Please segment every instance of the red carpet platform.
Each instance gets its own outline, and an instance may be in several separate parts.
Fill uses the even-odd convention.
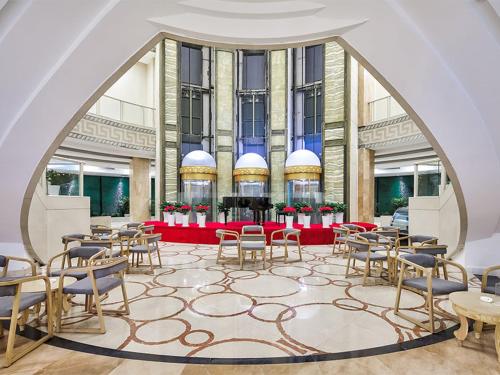
[[[181,243],[218,244],[219,240],[214,233],[218,229],[227,229],[240,232],[243,225],[251,225],[254,223],[248,222],[231,222],[226,225],[215,222],[207,223],[205,228],[199,228],[197,224],[192,223],[189,227],[183,227],[179,224],[174,227],[169,227],[166,223],[157,221],[150,221],[145,224],[156,226],[154,232],[162,234],[162,241]],[[333,233],[332,228],[341,224],[334,224],[329,228],[322,228],[322,224],[311,224],[311,229],[303,229],[303,225],[294,224],[294,227],[302,230],[301,237],[301,244],[306,245],[321,245],[333,243]],[[272,232],[276,230],[285,228],[285,224],[279,224],[275,222],[265,222],[264,229],[268,242]],[[370,223],[356,222],[351,222],[364,227],[369,231],[377,226]]]

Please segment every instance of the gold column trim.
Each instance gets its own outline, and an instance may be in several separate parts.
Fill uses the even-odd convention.
[[[265,182],[268,178],[269,174],[269,170],[266,168],[238,168],[233,171],[233,175],[236,182],[245,181]]]
[[[298,166],[286,167],[284,172],[286,180],[320,180],[321,174],[323,169],[319,166],[303,165],[305,166]]]
[[[216,168],[211,167],[199,166],[190,166],[186,167],[181,167],[179,171],[181,176],[182,180],[206,180],[215,181],[217,176],[217,172]]]

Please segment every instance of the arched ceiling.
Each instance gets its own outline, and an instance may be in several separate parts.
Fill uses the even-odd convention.
[[[451,174],[458,179],[467,211],[468,241],[487,238],[500,229],[498,205],[490,203],[500,201],[500,128],[498,122],[500,47],[498,40],[498,0],[480,0],[425,2],[410,0],[334,0],[296,1],[186,0],[182,1],[146,0],[142,1],[94,0],[79,1],[51,0],[40,1],[13,0],[0,2],[0,170],[3,180],[0,203],[4,212],[0,216],[0,242],[21,247],[21,208],[29,199],[31,175],[43,168],[43,160],[52,153],[73,125],[105,89],[163,35],[204,41],[216,45],[278,48],[284,45],[307,43],[333,37],[383,81],[392,94],[403,100],[405,109],[416,119],[441,156],[452,165]]]

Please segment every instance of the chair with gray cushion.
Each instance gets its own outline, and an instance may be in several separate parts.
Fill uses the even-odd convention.
[[[443,311],[434,311],[434,304],[433,297],[445,295],[455,292],[468,290],[468,285],[467,274],[463,266],[457,263],[448,260],[436,258],[434,255],[419,253],[421,254],[406,254],[398,256],[398,260],[401,264],[395,307],[395,314],[427,330],[433,334],[435,330],[434,325],[434,315],[440,315],[450,319],[457,320],[457,318]],[[417,293],[423,295],[426,300],[425,308],[427,309],[429,317],[429,322],[425,323],[405,314],[400,311],[400,302],[402,289],[406,289]],[[460,270],[462,278],[458,281],[447,280],[436,277],[436,262],[444,262],[455,267]],[[413,274],[407,277],[408,272],[404,272],[411,266],[415,271]]]
[[[49,339],[53,336],[53,324],[52,299],[50,283],[48,278],[44,276],[12,277],[9,281],[5,275],[0,281],[0,337],[4,335],[2,321],[6,320],[10,322],[5,354],[2,366],[7,367],[20,358],[33,350]],[[40,305],[43,302],[45,302],[47,317],[47,334],[33,342],[30,342],[15,351],[16,330],[18,326],[25,326],[28,317],[30,308]],[[45,292],[27,293],[22,293],[22,284],[35,281],[37,280],[43,280],[45,284]],[[0,263],[5,264],[5,257],[0,256]]]
[[[297,261],[302,261],[302,251],[300,241],[300,236],[301,232],[299,229],[287,228],[272,232],[270,239],[270,260],[276,259],[278,257],[273,257],[273,247],[278,246],[284,246],[284,256],[279,258],[284,258],[285,264],[288,260],[288,252],[289,246],[297,246],[299,255],[299,260]]]
[[[113,234],[113,229],[109,227],[101,225],[91,225],[90,228],[93,237],[97,239],[104,240],[110,240]]]
[[[367,278],[371,276],[372,265],[379,264],[380,276],[381,277],[383,272],[387,271],[391,277],[389,267],[384,268],[384,262],[388,260],[389,256],[389,251],[388,247],[385,247],[385,253],[379,249],[378,243],[373,243],[362,237],[360,237],[354,240],[348,239],[346,243],[348,250],[348,257],[345,277],[363,276],[362,286],[367,286]],[[356,267],[356,261],[360,261],[364,262],[364,268]],[[351,268],[354,272],[350,273]]]
[[[0,267],[2,270],[0,273],[0,281],[2,277],[7,277],[9,266],[11,263],[16,262],[27,263],[32,276],[36,276],[36,266],[34,262],[29,259],[12,256],[10,256],[0,255]]]
[[[149,263],[150,273],[154,273],[154,267],[152,258],[152,254],[156,253],[158,259],[159,267],[162,268],[161,259],[159,246],[159,242],[161,239],[161,234],[148,234],[137,237],[138,243],[134,245],[129,248],[129,253],[132,258],[130,266],[140,269],[140,264],[143,260],[145,254],[148,256]]]
[[[341,228],[348,229],[350,233],[351,234],[359,232],[366,232],[366,228],[363,227],[355,224],[347,223],[345,223],[341,225]]]
[[[346,253],[346,242],[349,237],[349,229],[340,227],[333,227],[334,240],[333,241],[332,255],[338,254],[342,254],[345,255]],[[338,252],[335,251],[338,250]]]
[[[392,226],[379,226],[381,227],[376,227],[372,229],[372,231],[391,239],[394,243],[400,236],[400,228]]]
[[[124,279],[124,273],[128,265],[128,261],[127,257],[118,257],[116,258],[94,259],[85,267],[81,267],[77,270],[85,272],[88,276],[64,287],[64,276],[70,275],[64,271],[61,274],[58,292],[58,299],[56,325],[56,332],[97,333],[105,333],[104,313],[117,314],[129,314],[129,308],[128,301]],[[90,312],[97,314],[99,322],[99,328],[89,328],[67,327],[62,327],[63,295],[83,295],[89,300]],[[123,308],[112,310],[106,310],[102,308],[101,303],[102,297],[117,287],[121,287],[123,299]],[[95,304],[95,310],[92,308]]]
[[[237,260],[239,263],[241,255],[239,251],[239,233],[235,231],[228,230],[222,229],[216,229],[216,237],[219,238],[219,244],[217,258],[216,263],[218,264],[222,262],[227,263]],[[230,247],[236,247],[238,252],[236,257],[228,257],[223,254],[224,249]]]
[[[129,251],[130,247],[138,244],[139,239],[142,234],[141,230],[137,229],[122,229],[114,234],[113,238],[115,245],[119,247],[122,256],[129,256]]]
[[[58,277],[64,272],[67,276],[71,276],[79,280],[85,278],[87,275],[86,271],[82,271],[81,267],[85,265],[95,258],[104,258],[108,249],[96,246],[75,246],[50,258],[47,264],[47,275],[50,277]],[[54,268],[57,259],[61,259],[61,268]]]
[[[489,267],[485,269],[482,278],[481,292],[486,293],[495,294],[495,284],[492,282],[488,282],[491,278],[493,282],[494,276],[490,276],[489,274],[495,271],[500,271],[500,265],[496,265],[496,266]],[[500,281],[497,281],[497,283],[500,282]]]
[[[242,231],[239,241],[240,261],[240,268],[243,269],[243,264],[245,260],[247,250],[250,251],[252,255],[252,259],[256,262],[256,254],[259,250],[262,254],[263,268],[264,270],[266,267],[266,237],[262,227],[262,233],[247,233],[250,232],[255,232],[257,228],[252,227],[260,227],[258,226],[248,226],[253,228]]]
[[[154,228],[155,228],[154,225],[148,225],[142,224],[137,228],[140,230],[145,234],[153,234]]]

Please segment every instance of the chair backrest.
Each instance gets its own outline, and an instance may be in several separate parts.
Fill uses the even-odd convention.
[[[161,240],[161,234],[152,234],[143,236],[142,237],[148,244],[152,244],[157,242]]]
[[[347,246],[348,246],[357,250],[357,251],[364,252],[368,252],[370,248],[370,244],[366,242],[364,242],[353,240],[347,240],[346,242]]]
[[[427,254],[404,254],[406,255],[401,255],[401,258],[425,268],[433,268],[435,267],[436,259],[434,256]]]
[[[353,231],[360,232],[364,232],[366,231],[365,228],[355,224],[342,224],[341,227],[345,228],[352,232]]]
[[[69,251],[69,258],[73,259],[74,258],[90,259],[93,256],[101,251],[107,249],[102,247],[96,246],[77,246],[72,248]]]
[[[109,240],[99,240],[95,239],[97,240],[84,240],[80,242],[80,247],[95,247],[106,248],[111,249],[113,246],[113,241]]]
[[[115,258],[111,261],[107,260],[104,262],[96,262],[96,264],[91,266],[93,272],[96,279],[104,277],[115,274],[121,271],[126,269],[128,261],[126,257],[118,257],[120,258]]]
[[[140,234],[140,231],[136,229],[129,229],[125,230],[122,230],[118,232],[118,237],[122,237],[133,238],[137,235]]]
[[[262,242],[266,243],[266,238],[265,234],[242,234],[240,237],[240,242]]]
[[[139,227],[139,228],[142,232],[148,234],[152,234],[154,230],[154,225],[143,225]]]
[[[301,232],[299,229],[287,228],[285,229],[284,229],[283,233],[285,236],[290,234],[298,236],[300,236]]]
[[[377,234],[386,237],[396,239],[399,237],[399,233],[398,231],[390,230],[375,230],[377,231],[373,231]]]
[[[248,233],[252,233],[259,232],[257,233],[262,234],[264,233],[264,229],[263,226],[257,225],[247,225],[242,227],[242,234]]]
[[[107,227],[99,226],[94,226],[96,227],[91,228],[91,232],[93,235],[112,234],[112,229]]]
[[[85,234],[77,233],[73,233],[75,234],[70,234],[64,235],[61,237],[62,241],[63,244],[67,244],[67,243],[75,241],[84,240],[86,236]]]
[[[425,242],[430,243],[437,244],[438,238],[433,236],[423,235],[412,235],[410,236],[409,237],[409,241],[410,245],[411,245],[415,243],[420,243]]]
[[[126,226],[127,229],[138,228],[142,225],[143,225],[143,223],[137,222],[130,222],[132,223],[127,223]]]
[[[360,232],[356,234],[356,236],[361,237],[370,241],[373,241],[378,242],[379,240],[379,234],[372,232]]]
[[[443,255],[447,253],[447,245],[429,244],[423,244],[423,245],[416,248],[415,249],[416,252],[420,253],[429,254],[435,256],[443,254]]]

